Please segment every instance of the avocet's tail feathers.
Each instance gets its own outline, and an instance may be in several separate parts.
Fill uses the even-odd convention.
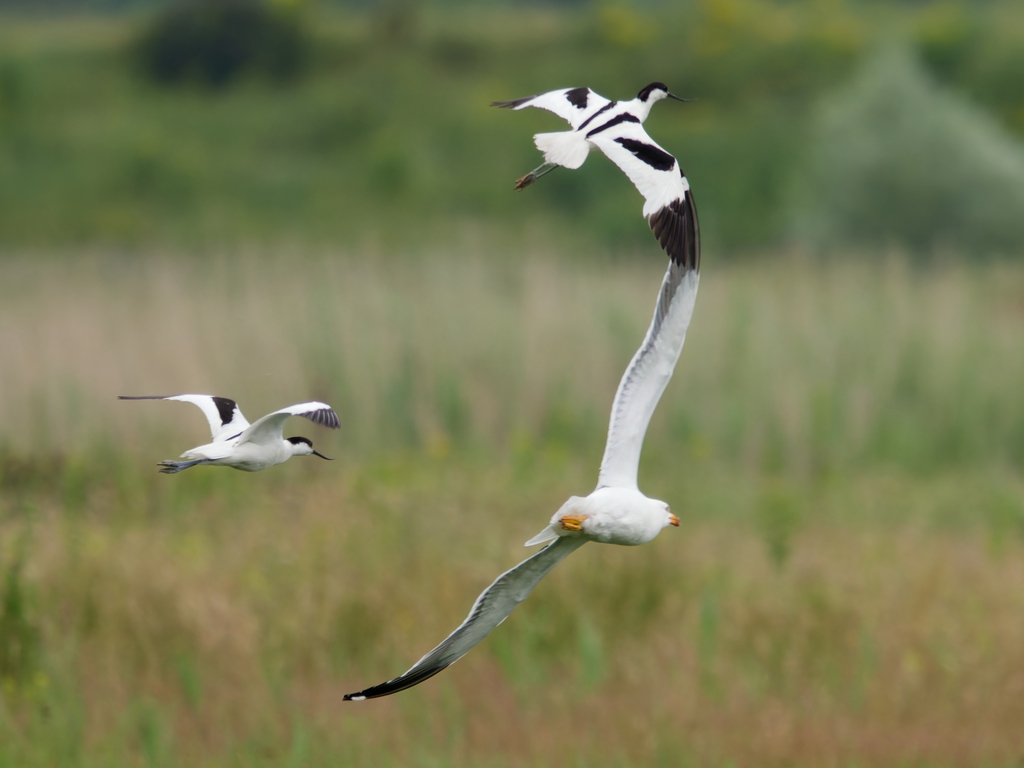
[[[586,159],[590,150],[590,143],[578,133],[573,131],[564,131],[562,132],[540,133],[534,136],[535,146],[543,153],[546,162],[556,164],[569,169],[578,169]]]

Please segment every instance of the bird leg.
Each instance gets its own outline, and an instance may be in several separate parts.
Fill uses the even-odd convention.
[[[559,520],[561,527],[566,530],[571,531],[581,531],[585,520],[587,519],[587,515],[564,515]]]
[[[515,183],[515,189],[518,191],[524,189],[531,184],[544,175],[559,167],[557,164],[544,162],[545,163],[519,179]]]
[[[158,466],[162,467],[159,471],[166,474],[174,474],[199,464],[207,463],[211,460],[205,459],[199,459],[185,462],[167,461],[158,462]]]

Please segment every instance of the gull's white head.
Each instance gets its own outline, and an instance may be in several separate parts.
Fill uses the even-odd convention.
[[[286,438],[286,440],[291,446],[292,456],[299,456],[315,455],[326,460],[334,460],[321,454],[313,449],[312,442],[307,438],[299,436]]]
[[[672,513],[669,504],[660,500],[650,499],[651,503],[656,507],[659,515],[663,516],[663,521],[662,528],[668,527],[669,525],[678,527],[680,524],[680,520],[676,515]]]

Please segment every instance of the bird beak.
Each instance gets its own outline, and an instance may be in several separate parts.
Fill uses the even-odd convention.
[[[674,514],[670,514],[669,518],[671,525],[678,527],[680,525],[680,521],[678,517]]]
[[[335,460],[333,459],[325,456],[321,454],[315,450],[314,451],[313,449],[312,454],[317,456],[325,460]]]
[[[686,99],[682,98],[668,92],[667,97],[681,102],[691,102],[697,99]]]

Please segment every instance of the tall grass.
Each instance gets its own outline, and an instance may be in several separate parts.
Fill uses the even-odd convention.
[[[201,437],[201,418],[176,403],[118,403],[117,395],[210,390],[237,397],[250,417],[307,396],[331,401],[343,418],[341,435],[316,435],[333,449],[357,458],[392,450],[427,451],[439,456],[461,447],[504,454],[566,448],[587,466],[599,459],[611,394],[647,326],[664,264],[646,253],[619,262],[575,262],[507,253],[482,255],[365,256],[348,253],[292,257],[238,251],[200,260],[174,256],[96,255],[69,262],[10,258],[0,266],[0,340],[8,362],[0,373],[3,446],[19,458],[61,455],[67,459],[168,444],[167,451]],[[740,466],[807,480],[874,466],[921,472],[1014,466],[1024,459],[1024,361],[1018,352],[1024,271],[1006,265],[914,271],[897,258],[821,266],[789,257],[733,269],[709,268],[688,345],[647,440],[645,462],[660,468],[678,464],[681,453],[698,461]]]
[[[694,327],[646,442],[640,482],[646,492],[669,501],[685,522],[642,550],[589,546],[562,565],[486,643],[438,679],[386,701],[342,706],[341,695],[398,673],[456,626],[481,588],[525,554],[521,545],[567,496],[593,487],[612,392],[649,319],[663,264],[648,253],[613,263],[500,253],[473,254],[226,254],[201,260],[170,253],[96,254],[75,260],[9,259],[0,264],[0,435],[0,757],[11,765],[880,765],[1008,765],[1021,754],[1024,514],[1020,476],[1022,363],[1019,348],[1024,270],[1006,265],[912,271],[899,260],[823,265],[787,258],[725,269],[706,263]],[[116,394],[166,394],[182,390],[236,396],[249,417],[309,397],[325,399],[342,414],[340,434],[289,423],[339,463],[299,459],[255,476],[213,468],[165,478],[152,465],[206,438],[202,416],[184,403],[117,402]]]

